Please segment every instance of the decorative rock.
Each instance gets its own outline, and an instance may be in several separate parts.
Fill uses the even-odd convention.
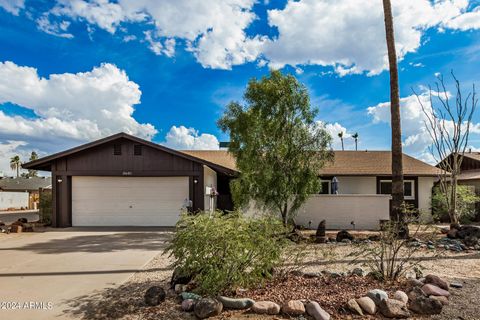
[[[317,278],[321,277],[321,273],[317,272],[304,272],[302,275],[303,277],[308,278]]]
[[[417,279],[413,278],[409,278],[407,281],[408,286],[411,287],[420,287],[424,285],[424,283]]]
[[[291,300],[286,303],[282,305],[282,313],[293,316],[297,316],[301,315],[305,313],[305,307],[302,301],[298,300]]]
[[[187,299],[187,300],[182,301],[181,306],[182,310],[186,312],[189,312],[193,310],[195,305],[195,301],[191,299]]]
[[[356,268],[354,268],[351,273],[351,274],[356,275],[360,277],[363,277],[365,273],[363,269],[358,267]]]
[[[355,239],[354,238],[347,230],[342,230],[337,233],[336,240],[337,242],[341,242],[345,239],[347,239],[351,241]]]
[[[443,296],[430,296],[431,299],[437,300],[441,302],[444,306],[449,304],[449,301],[447,297]]]
[[[463,288],[463,284],[459,282],[452,282],[451,284],[450,282],[450,287],[459,289]]]
[[[201,299],[201,296],[191,292],[182,292],[180,295],[182,299],[182,300],[186,300],[190,299],[193,300],[197,300]]]
[[[144,299],[145,303],[150,306],[154,306],[158,305],[165,300],[166,296],[166,292],[165,291],[162,287],[158,286],[152,286],[145,292]]]
[[[420,297],[427,297],[427,295],[422,291],[421,287],[417,286],[416,287],[412,287],[407,293],[407,294],[409,301],[411,301],[415,300]]]
[[[400,290],[399,290],[394,293],[393,299],[403,302],[405,304],[409,303],[408,302],[408,295],[404,292]]]
[[[251,308],[251,309],[254,313],[261,314],[275,315],[280,313],[280,306],[277,304],[273,302],[269,301],[259,301],[255,302]]]
[[[475,237],[480,238],[480,227],[468,225],[463,225],[465,226],[461,226],[456,235],[458,237],[456,238],[464,239],[468,237]]]
[[[371,298],[375,303],[377,306],[379,305],[381,300],[387,300],[388,298],[388,296],[386,292],[382,290],[378,289],[373,289],[375,290],[370,290],[367,294],[367,296]]]
[[[326,227],[326,222],[327,221],[323,220],[318,225],[315,237],[317,243],[325,243],[327,239],[326,238],[326,231],[325,233]]]
[[[432,315],[441,313],[443,306],[443,305],[440,301],[435,298],[429,298],[424,296],[420,296],[415,299],[416,300],[411,300],[410,304],[409,305],[410,310],[411,310],[419,314]]]
[[[355,299],[350,299],[347,303],[347,305],[348,309],[354,313],[354,314],[362,316],[364,315],[362,309],[359,305]]]
[[[330,318],[330,314],[329,314],[323,309],[320,306],[317,302],[313,301],[310,301],[306,306],[306,310],[307,314],[314,318],[316,320],[329,320]]]
[[[442,296],[449,297],[450,295],[450,293],[449,292],[438,287],[434,285],[430,284],[427,284],[422,287],[422,291],[429,296],[431,295],[436,296]]]
[[[425,277],[425,283],[428,284],[432,284],[444,290],[447,290],[448,292],[449,285],[446,281],[435,275],[430,274]]]
[[[355,300],[362,309],[364,311],[368,314],[373,315],[376,313],[377,309],[375,302],[370,298],[366,296]]]
[[[253,306],[255,302],[254,300],[247,298],[232,298],[221,296],[220,296],[216,298],[222,303],[224,308],[229,309],[236,309],[240,310],[247,309]]]
[[[197,317],[201,319],[203,319],[219,315],[222,311],[223,309],[223,305],[217,300],[210,298],[202,298],[196,302],[194,308],[194,312]]]
[[[379,305],[379,309],[382,314],[383,315],[388,318],[406,318],[410,317],[410,313],[407,308],[405,303],[402,302],[394,299],[384,299],[386,300],[381,300]]]

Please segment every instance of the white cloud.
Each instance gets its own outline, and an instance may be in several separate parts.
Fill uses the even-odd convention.
[[[411,154],[423,160],[432,163],[436,163],[429,149],[432,143],[432,140],[428,131],[426,128],[425,121],[428,123],[428,119],[423,112],[420,104],[418,98],[427,110],[431,110],[431,106],[428,91],[424,90],[419,96],[411,95],[400,99],[401,109],[402,132],[404,152]],[[367,112],[373,119],[373,123],[386,123],[390,124],[390,102],[384,102],[367,108]],[[480,134],[480,124],[472,123],[470,130],[471,134]],[[451,122],[446,122],[447,129],[454,126]],[[450,98],[451,96],[448,92]]]
[[[50,21],[49,16],[47,15],[42,15],[41,17],[36,20],[37,25],[38,29],[48,34],[60,37],[67,38],[73,38],[73,34],[67,32],[70,25],[69,21],[54,22]]]
[[[259,54],[264,38],[258,36],[248,37],[244,31],[253,21],[257,16],[251,11],[256,0],[213,0],[209,1],[195,0],[162,1],[150,0],[120,0],[116,2],[111,2],[104,0],[87,1],[83,0],[58,0],[57,5],[49,12],[54,15],[85,21],[111,33],[115,33],[121,24],[127,22],[141,22],[154,25],[155,36],[166,40],[162,43],[153,37],[152,30],[146,35],[146,41],[150,49],[157,55],[164,54],[168,56],[174,56],[175,38],[185,40],[187,47],[204,67],[223,69],[229,69],[233,66],[256,60]]]
[[[278,28],[279,38],[266,44],[263,52],[273,67],[282,67],[287,64],[295,66],[309,64],[332,66],[339,75],[367,72],[372,76],[386,69],[387,63],[382,4],[380,0],[372,1],[345,0],[335,1],[302,0],[298,1],[289,0],[285,8],[280,10],[271,10],[268,14],[270,26]],[[475,19],[479,12],[465,13],[470,2],[466,0],[441,0],[433,2],[428,0],[393,0],[393,5],[397,52],[400,60],[408,53],[416,51],[421,45],[421,39],[426,29],[433,27],[459,29],[479,28],[479,19]]]
[[[21,9],[23,9],[25,5],[25,0],[0,0],[0,7],[3,7],[6,11],[11,13],[15,15],[18,15]]]
[[[184,150],[219,150],[219,142],[217,138],[213,135],[205,133],[199,134],[199,132],[193,128],[188,128],[184,126],[172,126],[168,133],[167,133],[165,142],[163,144],[168,147],[175,149]]]
[[[67,141],[83,142],[96,139],[122,131],[150,140],[157,132],[153,125],[139,123],[133,117],[134,105],[140,103],[141,92],[137,84],[129,80],[125,72],[110,64],[103,64],[87,72],[73,74],[69,73],[59,74],[52,74],[47,78],[39,77],[36,68],[18,66],[12,62],[0,63],[0,104],[8,102],[19,105],[33,111],[39,117],[32,119],[21,116],[12,116],[0,111],[0,133],[4,139],[33,142],[51,151],[59,148],[58,144]]]
[[[316,121],[320,124],[325,126],[325,130],[329,133],[332,138],[332,148],[335,150],[342,150],[341,138],[337,135],[341,132],[343,133],[344,147],[345,150],[355,150],[355,143],[352,137],[353,132],[349,132],[349,130],[338,122],[332,123],[326,123],[323,121]]]
[[[0,177],[5,176],[13,176],[17,172],[12,171],[10,167],[10,160],[14,155],[19,155],[21,159],[28,159],[29,155],[27,151],[19,149],[23,146],[27,145],[27,143],[23,141],[15,141],[9,140],[4,142],[0,142]]]

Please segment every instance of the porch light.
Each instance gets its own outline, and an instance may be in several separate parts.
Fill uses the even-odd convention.
[[[58,178],[57,181],[58,183],[62,183],[64,181],[60,178]]]

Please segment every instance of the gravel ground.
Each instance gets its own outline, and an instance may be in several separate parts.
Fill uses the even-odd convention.
[[[192,315],[181,312],[176,295],[169,290],[167,300],[159,307],[146,307],[143,302],[143,295],[146,289],[153,285],[160,285],[167,289],[172,271],[169,266],[171,261],[167,256],[159,255],[144,267],[144,271],[134,274],[124,285],[88,296],[80,297],[71,306],[70,314],[82,319],[122,319],[126,320],[135,319],[160,319],[164,320],[183,319],[195,319]],[[452,281],[458,281],[464,283],[464,289],[451,289],[452,295],[449,305],[445,307],[441,315],[429,318],[445,320],[461,319],[468,320],[480,320],[480,314],[480,252],[474,251],[457,253],[443,251],[440,256],[434,256],[430,250],[426,249],[419,252],[415,257],[422,260],[421,264],[424,268],[424,274],[433,273]],[[351,264],[351,258],[347,256],[353,249],[352,245],[341,246],[337,245],[326,244],[324,245],[310,245],[306,248],[307,253],[303,270],[315,272],[326,270],[340,272],[351,270],[356,266]],[[290,319],[279,316],[259,316],[248,313],[224,312],[222,315],[212,319],[257,319],[261,320]],[[350,316],[340,315],[334,319],[354,319]],[[321,303],[322,297],[317,298]]]

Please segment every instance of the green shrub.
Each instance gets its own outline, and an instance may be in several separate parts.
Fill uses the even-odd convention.
[[[467,223],[475,216],[476,212],[475,204],[480,201],[480,197],[476,195],[473,187],[464,185],[457,185],[457,212],[459,219],[461,223]],[[432,201],[432,214],[434,218],[438,221],[445,222],[449,221],[448,209],[445,195],[441,192],[440,188],[436,187],[433,192]]]
[[[45,224],[46,225],[50,225],[52,221],[52,192],[49,190],[43,190],[40,192],[39,201],[39,214],[40,222]]]
[[[193,275],[193,280],[197,284],[196,293],[213,295],[240,287],[247,287],[259,284],[267,277],[271,276],[272,269],[281,263],[282,252],[288,243],[285,236],[286,231],[279,219],[268,217],[257,219],[245,217],[239,213],[235,212],[224,215],[220,212],[216,212],[210,215],[204,212],[194,215],[183,214],[177,225],[176,233],[171,244],[166,250],[175,259],[174,265],[183,275]]]

